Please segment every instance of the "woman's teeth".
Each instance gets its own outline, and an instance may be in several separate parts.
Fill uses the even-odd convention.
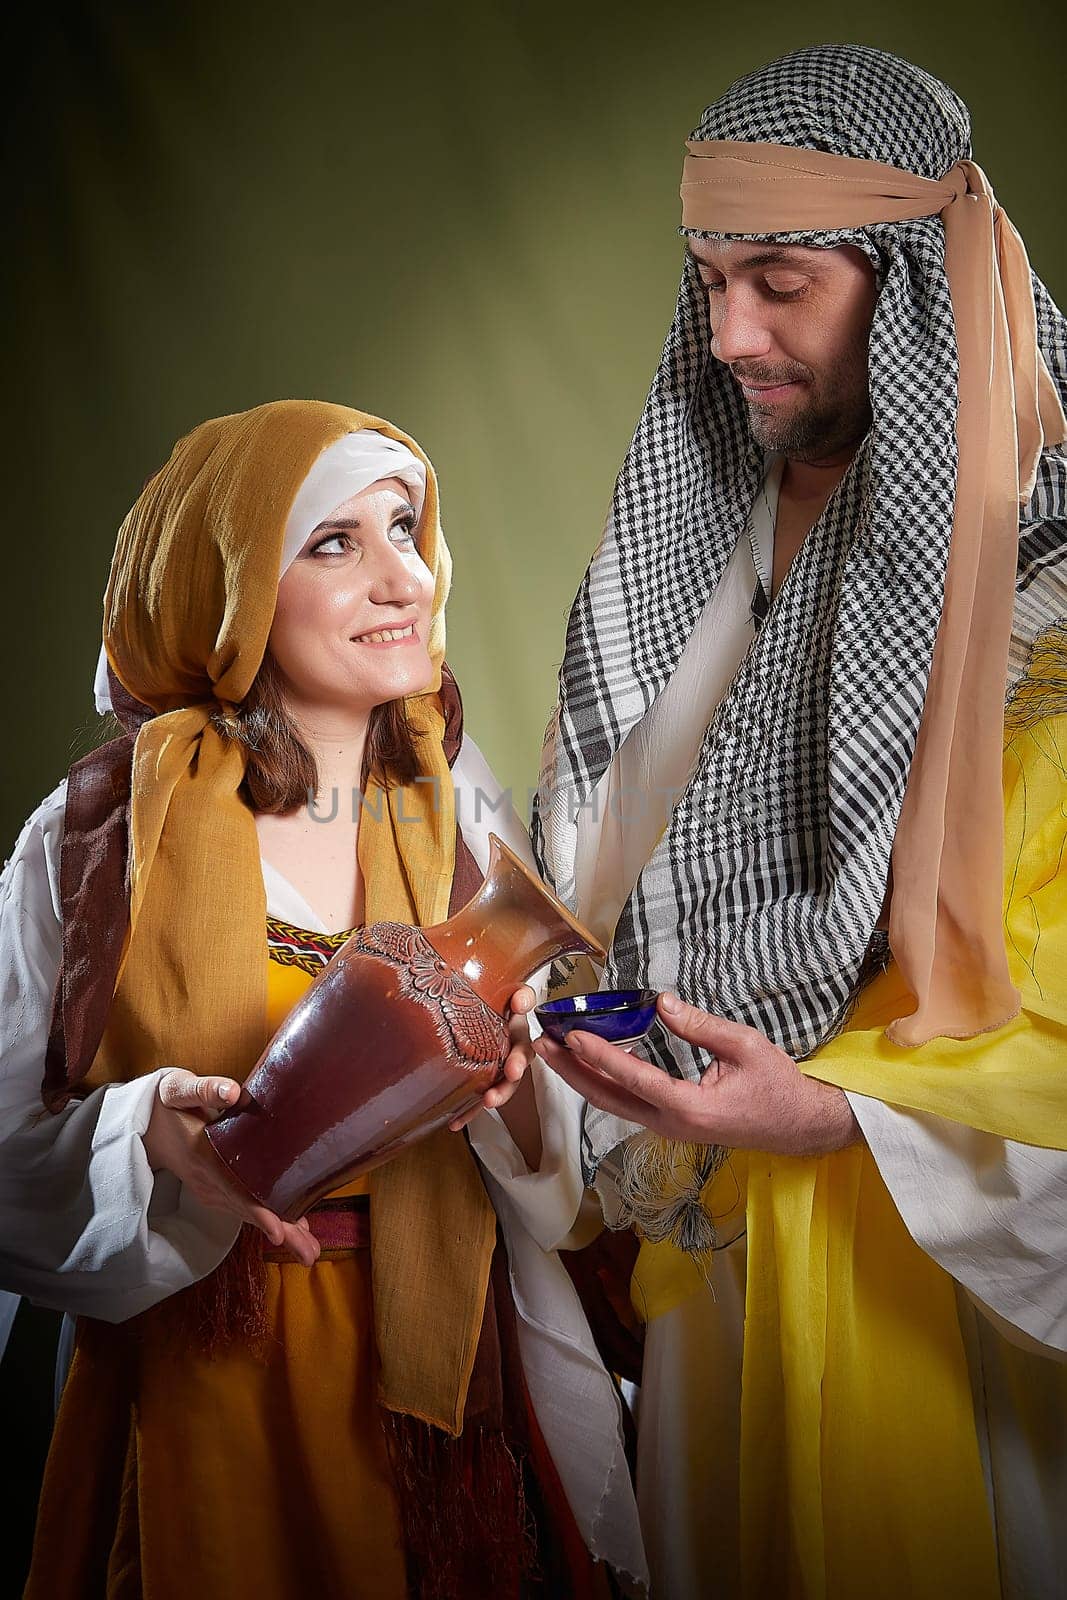
[[[355,642],[389,642],[413,636],[414,630],[414,624],[410,624],[403,628],[397,629],[381,630],[358,636]]]

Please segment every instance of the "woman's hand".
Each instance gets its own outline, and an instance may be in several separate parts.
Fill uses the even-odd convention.
[[[509,1007],[508,1029],[510,1044],[509,1052],[503,1064],[503,1080],[484,1092],[478,1105],[449,1124],[452,1131],[460,1131],[483,1109],[498,1109],[512,1100],[535,1054],[530,1038],[527,1016],[537,1000],[534,991],[524,984],[512,995]]]
[[[223,1077],[199,1076],[184,1069],[172,1068],[160,1078],[155,1102],[143,1141],[152,1170],[168,1169],[202,1204],[230,1212],[260,1229],[274,1248],[285,1248],[307,1267],[313,1265],[320,1253],[320,1246],[305,1218],[296,1223],[285,1222],[269,1209],[255,1203],[230,1177],[206,1138],[205,1127],[237,1100],[240,1090],[236,1081]]]
[[[529,1171],[536,1172],[540,1166],[542,1155],[541,1128],[532,1079],[526,1073],[535,1053],[530,1039],[527,1015],[534,1005],[536,997],[532,989],[525,985],[515,992],[510,1002],[508,1023],[510,1049],[503,1065],[503,1079],[484,1093],[479,1104],[450,1124],[452,1131],[459,1131],[483,1109],[499,1109],[505,1124]]]
[[[801,1073],[794,1060],[756,1029],[713,1016],[669,994],[659,995],[658,1017],[672,1033],[715,1057],[698,1082],[679,1080],[589,1033],[576,1030],[567,1036],[568,1049],[541,1037],[535,1051],[590,1103],[675,1140],[790,1155],[822,1155],[858,1142],[862,1136],[844,1091]]]

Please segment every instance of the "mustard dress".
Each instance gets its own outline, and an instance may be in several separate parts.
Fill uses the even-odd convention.
[[[82,1320],[42,1493],[28,1600],[297,1600],[404,1600],[408,1592],[399,1518],[375,1387],[376,1367],[369,1250],[326,1251],[312,1269],[267,1256],[264,1262],[267,1340],[255,1347],[237,1339],[209,1356],[163,1305],[118,1327]],[[273,1032],[347,934],[320,935],[268,918],[268,1021]],[[361,1193],[365,1186],[358,1180],[330,1198]]]

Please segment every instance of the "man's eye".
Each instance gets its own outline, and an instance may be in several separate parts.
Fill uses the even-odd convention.
[[[722,292],[726,288],[725,280],[703,280],[703,285],[707,293],[713,293]]]
[[[390,535],[392,542],[400,545],[414,543],[414,521],[408,521],[395,524]]]
[[[769,297],[775,300],[790,300],[798,297],[804,293],[808,285],[806,281],[791,280],[774,282],[766,280],[765,285],[766,291]]]

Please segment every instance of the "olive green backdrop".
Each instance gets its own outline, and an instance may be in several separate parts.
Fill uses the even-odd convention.
[[[0,833],[4,853],[26,815],[95,737],[90,697],[102,593],[114,532],[127,506],[178,435],[205,417],[288,395],[332,398],[388,415],[420,439],[441,472],[446,528],[458,562],[448,650],[463,686],[470,726],[502,776],[522,793],[534,776],[569,604],[592,546],[672,315],[681,247],[675,231],[682,142],[705,104],[743,71],[799,45],[838,39],[879,45],[915,59],[951,81],[973,108],[976,150],[1054,293],[1065,299],[1061,8],[1023,0],[987,23],[976,7],[914,0],[866,15],[847,3],[624,3],[332,4],[189,0],[181,5],[34,7],[4,43],[7,249],[0,255],[8,354],[0,645],[6,707]],[[23,1307],[0,1383],[8,1449],[22,1469],[3,1506],[9,1523],[0,1588],[15,1589],[24,1565],[48,1423],[54,1318]]]
[[[582,3],[336,4],[188,3],[40,8],[9,52],[6,305],[11,321],[2,651],[7,697],[1,837],[6,840],[92,737],[89,696],[108,558],[120,516],[177,436],[205,417],[291,394],[335,399],[385,414],[416,435],[436,463],[457,571],[448,650],[464,691],[469,726],[504,779],[525,795],[551,705],[567,609],[592,546],[672,314],[680,254],[677,191],[683,140],[705,104],[742,71],[798,45],[843,39],[892,48],[948,78],[972,106],[976,151],[1055,294],[1065,296],[1061,37],[1053,6],[1022,0],[987,23],[975,7],[915,0],[864,16],[851,4]]]

